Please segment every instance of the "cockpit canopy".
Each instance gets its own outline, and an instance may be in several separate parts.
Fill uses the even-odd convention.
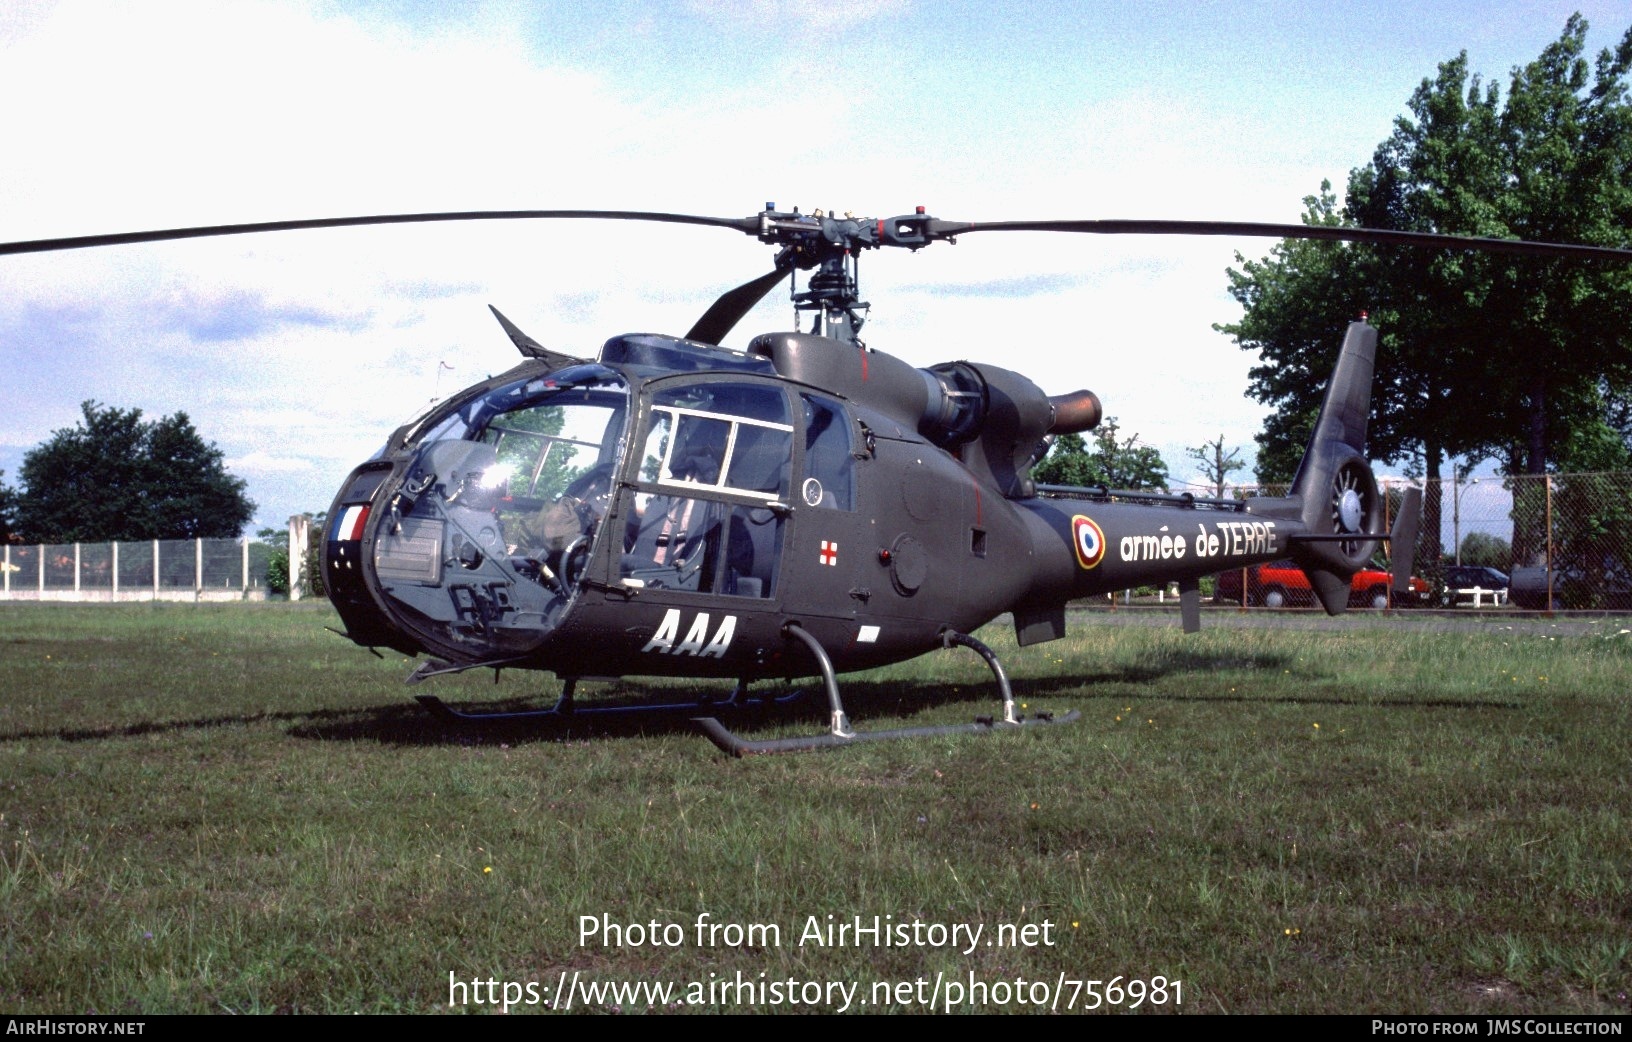
[[[416,452],[375,548],[375,573],[383,589],[414,628],[443,647],[468,648],[474,657],[524,653],[549,631],[570,598],[609,505],[630,410],[629,384],[615,371],[599,365],[582,365],[503,385],[442,413],[432,413],[411,432],[406,447]]]

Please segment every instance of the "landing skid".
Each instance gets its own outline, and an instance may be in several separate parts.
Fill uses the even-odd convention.
[[[949,629],[942,633],[943,647],[964,646],[976,651],[991,669],[998,683],[1003,700],[1003,718],[983,717],[970,724],[859,732],[852,730],[840,698],[835,672],[829,657],[816,639],[796,623],[788,623],[783,630],[783,637],[801,641],[816,659],[830,704],[831,722],[828,734],[798,738],[751,741],[740,738],[713,717],[698,717],[693,720],[719,749],[738,757],[752,755],[843,747],[856,742],[890,740],[956,733],[982,733],[1044,724],[1069,723],[1081,718],[1076,710],[1058,717],[1040,711],[1029,719],[1016,713],[1012,690],[1002,666],[991,649],[975,638]]]
[[[1080,718],[1080,713],[1073,710],[1061,716],[1043,712],[1011,722],[982,718],[968,724],[871,731],[852,732],[846,735],[828,734],[796,738],[753,741],[742,739],[713,717],[693,718],[705,735],[721,750],[738,757],[744,756],[842,747],[862,742],[891,740],[951,734],[970,733],[982,734],[1048,724],[1064,724],[1074,722]]]
[[[498,723],[531,720],[569,721],[596,717],[665,714],[694,716],[699,712],[740,710],[793,704],[805,696],[800,690],[777,697],[749,699],[746,695],[747,681],[740,681],[726,700],[708,698],[676,703],[606,706],[581,706],[574,699],[577,678],[566,678],[561,697],[550,708],[541,709],[471,713],[455,709],[434,695],[416,695],[415,700],[425,709],[444,721],[462,723]]]

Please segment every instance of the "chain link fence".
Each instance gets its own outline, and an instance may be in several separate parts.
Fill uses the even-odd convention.
[[[268,591],[267,566],[271,548],[259,542],[231,539],[198,539],[127,542],[27,545],[7,544],[0,555],[0,600],[121,601],[200,601],[265,599]]]
[[[1449,573],[1464,574],[1468,568],[1489,567],[1506,574],[1510,580],[1508,600],[1520,608],[1561,610],[1632,610],[1632,473],[1587,473],[1560,475],[1532,475],[1440,482],[1438,488],[1442,539],[1438,547],[1419,540],[1418,561],[1429,560],[1437,548]]]

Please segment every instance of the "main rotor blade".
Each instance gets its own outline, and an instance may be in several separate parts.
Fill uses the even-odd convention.
[[[624,220],[720,227],[755,235],[759,227],[759,217],[725,218],[658,212],[603,210],[490,210],[378,215],[234,224],[45,239],[0,243],[0,255],[46,252],[115,245],[296,230],[376,225],[476,221],[558,219]]]
[[[730,331],[787,273],[787,269],[779,268],[722,294],[696,322],[686,335],[687,339],[718,345]]]
[[[1520,255],[1571,257],[1604,260],[1632,260],[1630,249],[1340,226],[1243,222],[1123,219],[957,222],[930,218],[924,236],[930,242],[982,231],[1040,231],[1111,235],[1127,234],[1260,237],[1362,242],[1386,245],[1479,250]],[[743,218],[725,218],[663,212],[608,210],[487,210],[375,215],[245,223],[41,239],[0,243],[0,255],[48,252],[115,245],[298,230],[398,224],[561,219],[621,220],[717,227],[763,237],[762,214]]]
[[[1267,237],[1359,242],[1420,247],[1466,249],[1523,255],[1571,257],[1605,260],[1632,260],[1632,250],[1616,248],[1340,226],[1238,222],[1121,219],[1115,220],[1069,220],[1013,221],[984,223],[931,220],[927,235],[932,239],[945,239],[978,231],[1043,231],[1114,235],[1119,234]]]

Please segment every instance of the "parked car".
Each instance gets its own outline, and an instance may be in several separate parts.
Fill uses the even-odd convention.
[[[1248,604],[1275,607],[1315,604],[1315,598],[1307,577],[1299,567],[1288,559],[1248,567]],[[1389,573],[1373,568],[1358,571],[1351,581],[1350,606],[1386,608],[1390,602],[1389,589],[1392,579]],[[1241,604],[1242,569],[1233,569],[1215,575],[1214,599],[1216,603]],[[1395,607],[1420,606],[1432,603],[1432,588],[1425,580],[1412,576],[1408,593],[1392,595]]]
[[[1507,603],[1510,581],[1508,575],[1493,567],[1472,565],[1452,565],[1445,568],[1445,589],[1442,600],[1444,607],[1451,607],[1464,600],[1471,604],[1482,603],[1486,600],[1498,605]],[[1457,591],[1479,589],[1492,594],[1489,598],[1479,597],[1477,601],[1473,594],[1461,595]]]
[[[1590,570],[1577,567],[1554,568],[1551,576],[1552,600],[1548,603],[1548,569],[1540,566],[1513,568],[1509,589],[1511,603],[1520,608],[1535,610],[1593,609],[1622,611],[1632,609],[1632,573],[1617,561],[1607,559],[1597,568]]]

